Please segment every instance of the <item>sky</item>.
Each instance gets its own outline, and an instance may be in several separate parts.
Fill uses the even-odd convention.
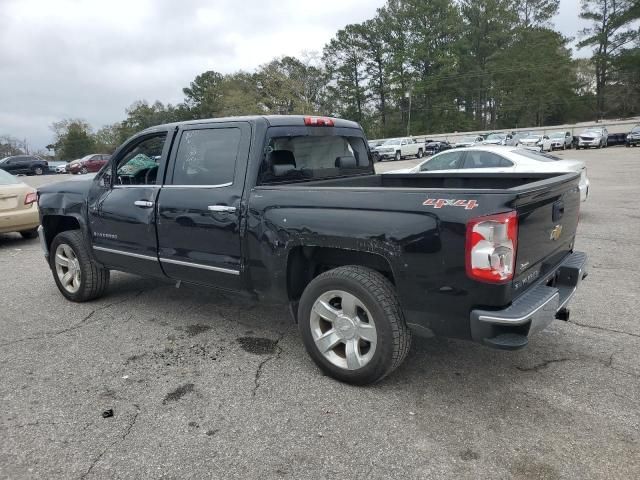
[[[361,22],[374,16],[376,9],[384,4],[384,0],[324,0],[317,2],[292,0],[0,0],[0,135],[8,135],[27,140],[31,150],[41,149],[52,141],[51,123],[64,118],[83,118],[95,128],[124,119],[126,108],[139,99],[176,103],[183,100],[182,89],[198,74],[211,69],[227,74],[240,69],[251,71],[275,57],[321,51],[337,30],[350,23]],[[583,25],[578,18],[579,0],[561,0],[560,12],[553,22],[565,36],[575,37]]]

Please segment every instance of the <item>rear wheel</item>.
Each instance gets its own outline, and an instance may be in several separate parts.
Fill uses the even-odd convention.
[[[57,235],[51,244],[49,260],[54,279],[61,293],[68,299],[75,302],[83,302],[102,297],[109,285],[110,271],[99,265],[92,260],[89,250],[84,241],[82,233],[78,230],[64,231]]]
[[[401,364],[410,349],[411,334],[405,322],[394,287],[384,276],[373,270],[359,266],[344,266],[326,272],[315,278],[306,288],[301,298],[298,315],[300,332],[306,349],[313,360],[325,373],[341,381],[362,385],[374,383],[382,379]]]
[[[35,229],[33,229],[19,232],[22,237],[26,239],[33,239],[37,237],[38,235],[38,233],[37,228]]]
[[[424,154],[422,149],[419,149],[417,154],[417,158],[420,159],[422,158]]]

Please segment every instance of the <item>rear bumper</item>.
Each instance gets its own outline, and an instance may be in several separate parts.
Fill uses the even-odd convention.
[[[573,252],[553,271],[549,273],[519,297],[508,307],[502,310],[484,310],[480,309],[472,310],[470,316],[472,338],[476,341],[491,347],[503,349],[519,349],[527,345],[529,336],[544,329],[557,317],[568,318],[568,312],[566,308],[581,282],[587,275],[587,255],[582,252]]]
[[[0,212],[0,233],[17,232],[31,230],[37,227],[40,223],[38,209],[34,203],[31,207],[21,210],[13,210],[4,212]]]

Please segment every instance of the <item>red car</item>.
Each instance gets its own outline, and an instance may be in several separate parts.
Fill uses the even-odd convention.
[[[104,154],[90,154],[78,160],[72,161],[67,167],[67,172],[74,174],[82,173],[82,174],[99,171],[110,159],[110,155]]]

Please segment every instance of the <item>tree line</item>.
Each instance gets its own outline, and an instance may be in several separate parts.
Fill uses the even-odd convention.
[[[513,128],[628,116],[640,113],[640,3],[636,0],[582,0],[580,15],[590,26],[578,34],[578,48],[592,48],[592,58],[573,59],[569,39],[551,27],[550,20],[558,12],[559,0],[388,0],[372,19],[340,29],[319,54],[277,58],[251,72],[220,73],[212,70],[199,74],[183,90],[184,100],[176,105],[141,100],[128,107],[125,119],[94,131],[84,120],[68,119],[53,124],[55,156],[70,160],[91,152],[111,152],[128,137],[144,128],[163,123],[202,118],[256,114],[314,114],[340,116],[360,122],[370,138],[455,131]]]

